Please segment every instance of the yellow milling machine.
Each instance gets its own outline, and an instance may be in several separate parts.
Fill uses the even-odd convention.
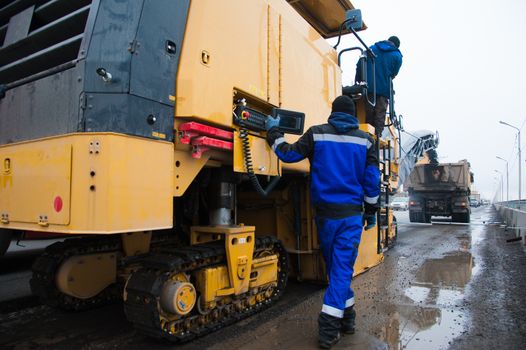
[[[92,308],[123,297],[126,316],[138,330],[150,336],[183,342],[222,327],[269,306],[280,297],[291,275],[299,280],[327,282],[318,240],[309,190],[308,160],[293,165],[280,162],[267,144],[260,123],[270,114],[281,113],[294,123],[286,139],[292,143],[304,129],[327,121],[333,100],[343,92],[338,52],[325,39],[350,31],[342,22],[354,23],[356,12],[349,1],[224,0],[142,1],[93,0],[58,9],[52,1],[37,2],[17,12],[0,11],[1,23],[31,23],[23,33],[9,27],[0,42],[0,234],[6,240],[32,231],[75,236],[52,245],[34,262],[31,289],[47,305],[74,310]],[[354,274],[359,274],[383,261],[383,252],[396,237],[396,221],[383,201],[377,227],[363,233]],[[389,121],[389,137],[379,141],[383,198],[397,190],[399,142],[394,124]],[[373,128],[365,122],[363,99],[356,99],[361,129],[373,134]],[[60,25],[70,23],[69,31]]]

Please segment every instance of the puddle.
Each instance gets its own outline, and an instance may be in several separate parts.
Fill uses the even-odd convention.
[[[473,247],[479,245],[481,241],[485,240],[485,226],[483,225],[472,224],[469,230],[463,234],[457,237],[460,242],[460,251],[470,252]]]
[[[464,288],[471,278],[471,274],[473,265],[473,259],[471,253],[467,252],[458,252],[453,254],[447,255],[439,259],[428,259],[422,266],[416,275],[416,284],[423,285],[429,285],[435,287],[449,287]]]
[[[430,289],[426,287],[423,287],[413,286],[405,290],[404,294],[409,298],[415,303],[423,303],[427,298],[430,291]]]
[[[484,227],[480,226],[476,227],[474,227],[471,231],[471,243],[472,245],[476,245],[484,239],[484,235],[482,234],[486,231],[484,231]]]
[[[397,305],[385,306],[393,310],[384,324],[376,333],[379,339],[388,344],[389,348],[394,350],[407,349],[446,349],[453,339],[463,334],[467,330],[468,321],[466,313],[462,304],[464,296],[464,290],[476,271],[473,257],[469,251],[459,251],[445,256],[439,259],[428,259],[417,272],[411,286],[405,290],[404,294]]]
[[[466,327],[466,321],[462,317],[462,313],[458,311],[432,308],[421,312],[417,312],[416,315],[421,314],[422,319],[417,318],[415,323],[415,317],[406,321],[401,331],[399,342],[393,349],[444,349],[450,344],[451,340],[461,335]]]

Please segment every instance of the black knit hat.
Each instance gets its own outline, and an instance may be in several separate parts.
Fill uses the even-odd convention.
[[[350,97],[342,95],[343,96],[339,96],[333,101],[332,106],[332,112],[341,112],[349,114],[354,116],[355,112],[355,106],[353,101]]]
[[[387,40],[391,42],[395,45],[396,48],[398,48],[400,47],[400,41],[398,37],[396,36],[392,36]]]

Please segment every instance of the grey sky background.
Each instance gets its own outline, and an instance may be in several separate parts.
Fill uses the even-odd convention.
[[[360,35],[369,46],[394,34],[400,38],[403,64],[398,76],[394,81],[396,93],[396,112],[403,115],[405,129],[411,131],[425,129],[440,132],[439,158],[441,162],[455,162],[462,159],[470,161],[475,177],[475,186],[487,199],[493,199],[500,186],[500,175],[493,170],[500,170],[505,176],[506,162],[496,159],[497,155],[508,160],[510,179],[510,199],[518,198],[518,167],[516,130],[498,123],[500,119],[522,129],[522,198],[526,198],[526,126],[525,95],[526,73],[526,0],[502,0],[497,2],[484,0],[431,0],[421,1],[399,0],[352,0],[355,7],[361,9],[364,20],[369,28]],[[357,55],[347,54],[342,65],[344,85],[353,83]],[[351,35],[346,35],[339,49],[356,45],[358,41]],[[504,200],[507,187],[504,183]]]

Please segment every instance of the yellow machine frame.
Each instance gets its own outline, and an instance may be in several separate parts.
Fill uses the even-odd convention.
[[[332,35],[344,18],[344,10],[352,8],[349,1],[296,2],[299,12],[320,15],[304,19],[285,0],[200,0],[191,2],[179,64],[174,116],[175,143],[110,133],[92,133],[72,134],[0,146],[0,228],[73,234],[111,234],[150,231],[173,228],[174,198],[182,197],[203,169],[227,166],[240,175],[246,173],[241,145],[238,138],[239,127],[233,124],[232,112],[236,100],[244,98],[251,107],[266,112],[277,106],[306,113],[305,128],[325,122],[330,113],[332,101],[341,94],[341,74],[336,51],[322,37]],[[265,199],[250,191],[238,193],[237,222],[253,226],[202,227],[197,224],[191,228],[191,245],[221,239],[225,241],[226,265],[206,268],[198,273],[197,281],[205,303],[213,304],[217,298],[242,294],[258,286],[274,283],[278,264],[276,256],[253,258],[255,234],[277,235],[290,254],[297,276],[307,280],[326,281],[326,274],[319,247],[306,174],[309,170],[308,160],[295,164],[281,164],[265,141],[265,132],[250,132],[249,139],[258,175],[292,177],[299,191],[300,208],[295,208],[290,186],[277,189]],[[116,257],[111,254],[93,254],[86,261],[94,261],[90,267],[81,266],[76,257],[69,259],[60,274],[58,284],[62,292],[80,298],[87,298],[117,279]],[[198,157],[192,157],[192,147],[180,141],[180,125],[189,120],[234,132],[233,151],[211,150]],[[394,233],[392,214],[388,214],[379,242],[376,227],[363,233],[354,273],[360,273],[383,261],[383,240]],[[150,237],[122,236],[124,256],[147,254]],[[92,275],[74,285],[68,283],[68,277],[88,274],[95,268],[107,268],[108,273],[89,287]],[[178,276],[173,284],[186,292],[190,301],[195,302],[195,291],[188,286],[189,282]],[[373,134],[371,127],[365,124],[363,106],[357,105],[361,129]],[[397,162],[396,158],[389,161],[388,173],[397,174]],[[299,209],[299,232],[290,224]],[[310,23],[321,29],[328,22],[333,28],[321,34]],[[287,142],[294,142],[299,136],[285,135]],[[396,186],[395,177],[391,177],[391,188]],[[393,146],[396,151],[397,140],[393,133]]]
[[[108,234],[172,228],[173,213],[174,155],[173,144],[168,142],[148,140],[142,138],[110,133],[81,133],[61,136],[0,146],[0,159],[9,160],[10,168],[0,172],[0,211],[4,218],[0,224],[1,228],[72,234]]]

